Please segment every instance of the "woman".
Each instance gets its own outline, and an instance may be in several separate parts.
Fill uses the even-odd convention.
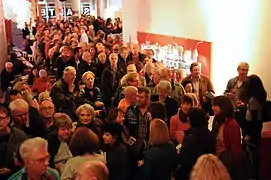
[[[103,139],[104,143],[106,146],[105,150],[106,154],[106,158],[107,166],[110,172],[109,177],[110,180],[123,180],[127,179],[128,173],[128,155],[126,147],[122,144],[122,140],[121,136],[122,132],[122,128],[120,124],[115,123],[113,124],[106,124],[103,128]]]
[[[158,95],[153,95],[151,99],[153,102],[158,101],[164,104],[164,105],[166,109],[167,118],[169,119],[176,114],[177,114],[178,110],[178,103],[173,97],[169,96],[169,94],[171,91],[172,87],[170,82],[166,80],[162,80],[157,84]]]
[[[217,157],[211,154],[207,154],[200,157],[199,157],[195,165],[191,174],[191,180],[207,180],[205,179],[212,180],[231,180],[226,168],[225,167]]]
[[[261,80],[258,76],[254,75],[252,75],[248,77],[247,86],[247,91],[246,95],[249,100],[247,107],[246,117],[247,123],[247,132],[246,130],[247,136],[244,138],[246,139],[251,143],[257,146],[259,145],[261,138],[262,125],[262,121],[264,120],[262,116],[263,108],[266,102],[267,96],[267,94],[264,88],[263,84]]]
[[[171,174],[174,169],[176,156],[176,151],[175,146],[170,140],[169,131],[165,122],[159,119],[155,119],[151,121],[150,126],[149,145],[150,145],[149,149],[146,150],[143,161],[143,165],[141,167],[140,178],[138,179],[145,180],[170,180],[171,178]]]
[[[91,130],[86,127],[78,127],[75,132],[71,138],[70,145],[70,149],[74,157],[68,160],[65,166],[65,168],[61,177],[62,180],[72,180],[75,176],[77,171],[82,165],[84,163],[88,161],[100,161],[105,162],[105,158],[104,155],[95,153],[99,150],[99,139],[97,135]]]
[[[39,76],[39,70],[38,66],[34,66],[31,71],[31,72],[28,77],[27,82],[27,84],[31,86]]]
[[[49,163],[50,167],[57,169],[61,174],[64,170],[65,164],[69,159],[73,157],[73,156],[70,150],[68,142],[69,142],[71,136],[72,122],[68,115],[64,113],[56,113],[54,116],[54,121],[53,130],[48,133],[48,151],[50,155],[50,159]]]
[[[39,77],[35,79],[35,80],[31,88],[31,91],[33,92],[42,93],[40,92],[45,92],[47,90],[48,82],[50,83],[50,80],[47,74],[47,71],[45,69],[41,69],[39,72]]]
[[[88,104],[84,104],[80,106],[79,106],[75,112],[78,119],[77,127],[84,126],[90,129],[95,133],[96,133],[101,141],[102,138],[102,130],[103,122],[98,119],[95,118],[95,112],[93,107]]]
[[[216,154],[221,160],[227,168],[233,180],[238,179],[244,179],[244,173],[242,172],[245,168],[240,168],[240,165],[244,167],[242,163],[243,159],[243,155],[241,143],[241,132],[239,126],[234,118],[234,107],[231,101],[228,97],[224,96],[216,96],[213,101],[213,110],[215,115],[213,123],[212,131],[216,137]]]
[[[201,109],[197,107],[191,107],[187,115],[190,121],[191,127],[186,133],[184,139],[180,148],[180,152],[178,156],[178,166],[179,168],[176,174],[176,180],[189,180],[190,174],[191,171],[198,158],[199,157],[203,154],[210,153],[215,154],[215,137],[212,133],[208,128],[208,123],[209,117],[204,110]]]
[[[184,94],[181,98],[180,103],[181,101],[180,107],[177,114],[172,117],[170,121],[170,133],[172,140],[178,144],[181,144],[183,140],[184,136],[184,132],[190,128],[190,124],[187,115],[188,113],[190,108],[194,105],[193,102],[193,100],[191,96],[187,94]]]

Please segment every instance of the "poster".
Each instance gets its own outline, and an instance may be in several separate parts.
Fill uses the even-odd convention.
[[[175,70],[181,68],[185,69],[187,74],[190,74],[190,67],[191,63],[195,62],[199,62],[201,64],[201,68],[202,74],[206,76],[206,77],[210,77],[211,59],[211,42],[204,41],[184,38],[151,33],[141,32],[137,32],[137,37],[139,45],[140,45],[141,51],[146,50],[152,49],[154,52],[154,58],[160,62],[162,62],[168,67]]]

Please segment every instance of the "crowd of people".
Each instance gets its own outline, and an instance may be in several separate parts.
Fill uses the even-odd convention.
[[[255,75],[248,76],[249,64],[244,62],[240,63],[237,68],[238,75],[228,82],[224,95],[216,96],[213,85],[210,79],[201,74],[200,64],[196,62],[191,64],[190,69],[191,74],[187,75],[182,68],[174,72],[154,58],[154,51],[141,52],[138,44],[122,42],[119,34],[122,28],[120,18],[104,20],[100,18],[90,20],[83,16],[65,21],[52,19],[38,22],[34,33],[35,41],[29,39],[29,31],[24,30],[25,49],[29,55],[22,58],[19,53],[11,52],[4,68],[1,73],[1,89],[6,95],[0,107],[0,179],[19,180],[69,180],[73,179],[82,180],[174,180],[246,180],[252,177],[259,178],[259,152],[263,122],[265,118],[264,110],[267,100],[267,94],[260,78]],[[25,65],[23,58],[30,62],[32,66]],[[210,116],[215,116],[211,122]],[[212,127],[208,128],[210,122]],[[247,156],[248,151],[251,156]]]

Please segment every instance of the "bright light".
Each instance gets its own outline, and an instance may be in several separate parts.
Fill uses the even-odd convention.
[[[255,0],[229,0],[225,1],[209,0],[200,0],[203,10],[209,19],[206,20],[206,25],[209,31],[208,38],[212,43],[212,81],[215,86],[216,94],[222,94],[226,87],[227,81],[231,78],[237,75],[236,71],[238,63],[244,61],[249,63],[253,69],[252,59],[253,47],[253,43],[254,36],[257,32],[256,31],[258,21],[256,17],[259,12],[259,1]]]
[[[3,0],[4,12],[4,14],[5,18],[13,21],[17,23],[17,27],[19,28],[23,28],[25,22],[29,22],[29,21],[31,17],[30,3],[28,1],[24,0]]]

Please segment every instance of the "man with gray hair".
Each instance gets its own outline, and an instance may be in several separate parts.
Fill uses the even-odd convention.
[[[106,166],[103,162],[99,161],[87,161],[87,162],[83,164],[81,168],[80,167],[77,173],[77,176],[75,180],[108,180],[109,178],[109,172]]]
[[[2,70],[0,78],[1,80],[1,89],[5,92],[11,84],[11,82],[15,79],[15,75],[13,71],[13,66],[12,62],[6,62],[5,64],[5,68]]]
[[[58,112],[62,112],[67,114],[72,119],[76,118],[75,117],[74,113],[76,107],[75,98],[73,94],[75,85],[74,86],[74,82],[76,77],[76,71],[74,67],[70,66],[69,66],[64,69],[62,78],[59,79],[54,85],[51,91],[50,95],[55,106],[55,111]]]
[[[9,180],[34,179],[43,179],[58,180],[60,179],[59,174],[57,171],[49,167],[48,168],[50,155],[48,152],[47,147],[48,149],[48,144],[46,140],[38,137],[36,138],[32,138],[25,141],[21,144],[19,151],[21,157],[23,161],[25,166],[23,168],[8,179]]]

